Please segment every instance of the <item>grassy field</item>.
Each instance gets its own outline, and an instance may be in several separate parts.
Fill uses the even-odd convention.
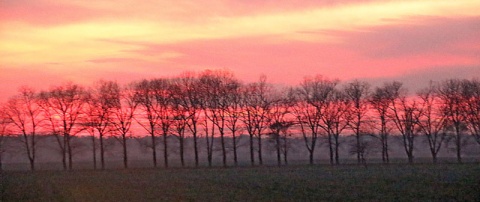
[[[374,165],[366,167],[350,165],[332,167],[323,165],[319,166],[261,167],[178,169],[143,169],[92,171],[86,170],[65,172],[61,171],[11,171],[0,173],[0,201],[354,201],[480,201],[480,164],[444,164],[438,165],[426,164],[412,165],[396,164],[394,165]]]

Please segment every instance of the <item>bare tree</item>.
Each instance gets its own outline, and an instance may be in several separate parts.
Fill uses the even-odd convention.
[[[172,128],[174,136],[178,138],[179,144],[179,151],[180,159],[182,167],[186,166],[185,165],[185,161],[184,157],[185,151],[185,144],[186,130],[188,118],[187,120],[185,113],[182,108],[178,104],[174,104],[173,107],[172,113],[174,117],[173,119]]]
[[[207,148],[208,159],[209,165],[211,165],[213,148],[214,131],[215,125],[218,130],[220,134],[220,142],[221,140],[223,167],[227,166],[226,161],[226,153],[224,137],[225,119],[225,111],[222,105],[223,105],[226,99],[225,99],[223,91],[224,83],[222,72],[215,72],[208,70],[201,73],[199,80],[199,93],[201,94],[202,106],[206,119],[205,120]],[[208,132],[208,125],[207,121],[209,121],[213,124],[211,133]],[[209,133],[212,136],[208,136]]]
[[[199,117],[200,119],[202,109],[200,96],[198,86],[198,78],[196,78],[194,73],[188,72],[183,74],[178,78],[174,80],[173,89],[174,87],[174,99],[177,104],[183,109],[184,117],[187,121],[186,120],[187,127],[191,133],[193,138],[194,153],[195,161],[195,166],[198,167],[199,165],[198,135],[199,129]]]
[[[440,106],[443,113],[446,118],[447,124],[452,126],[454,131],[453,137],[455,148],[457,160],[460,164],[462,161],[462,148],[463,142],[464,130],[467,120],[465,109],[465,101],[463,93],[463,81],[456,79],[452,79],[441,82],[438,89],[438,94],[440,101]]]
[[[135,84],[135,91],[137,91],[139,96],[138,100],[139,104],[142,108],[142,112],[139,113],[140,115],[136,120],[147,132],[150,136],[151,140],[152,158],[153,163],[154,167],[157,167],[156,146],[157,145],[156,140],[156,131],[158,123],[160,119],[158,115],[155,111],[155,107],[157,107],[154,96],[152,96],[153,92],[152,86],[148,80],[143,80]]]
[[[41,109],[38,103],[37,95],[33,89],[27,87],[23,87],[19,89],[19,94],[9,99],[3,110],[6,117],[11,124],[11,132],[12,132],[21,136],[21,140],[30,164],[30,169],[35,171],[35,164],[37,145],[38,142],[37,135],[39,131],[42,120],[41,113]]]
[[[256,165],[255,164],[254,151],[254,144],[253,140],[256,133],[255,128],[256,130],[255,125],[254,112],[249,109],[250,108],[247,103],[248,95],[248,90],[249,90],[246,86],[244,90],[242,93],[241,112],[242,110],[241,116],[241,120],[243,123],[249,136],[249,145],[250,161],[252,166]]]
[[[173,90],[174,90],[171,79],[155,79],[150,82],[153,88],[153,94],[157,107],[155,107],[155,112],[160,119],[158,123],[160,127],[162,132],[163,142],[163,146],[164,162],[166,168],[169,164],[168,161],[168,137],[171,127],[174,123],[175,115],[173,111],[175,108],[173,104],[174,102],[174,95]],[[181,153],[183,154],[183,150]]]
[[[68,160],[68,168],[72,170],[73,155],[74,151],[71,142],[72,137],[79,131],[78,128],[75,128],[79,121],[82,114],[85,103],[86,96],[86,92],[83,87],[72,83],[68,83],[62,86],[58,86],[54,87],[48,91],[44,91],[40,93],[40,99],[45,118],[49,121],[51,131],[55,136],[61,152],[62,152],[62,161],[64,169],[67,170],[67,158]]]
[[[392,93],[392,89],[395,90],[395,85],[393,84],[386,83],[381,87],[377,87],[373,93],[370,99],[370,104],[373,109],[378,117],[380,122],[380,126],[378,130],[379,132],[378,136],[373,136],[379,138],[382,148],[382,159],[383,163],[389,163],[389,138],[391,129],[389,126],[390,119],[389,116],[389,109],[392,101],[395,97],[394,93]],[[375,125],[372,122],[371,125]]]
[[[478,80],[472,80],[470,81],[464,81],[464,93],[466,108],[466,112],[467,120],[469,124],[469,130],[476,141],[480,146],[480,81]]]
[[[314,151],[316,147],[318,137],[321,133],[321,126],[324,114],[323,113],[326,106],[327,99],[332,93],[338,83],[338,80],[332,80],[326,79],[321,76],[317,76],[313,78],[305,78],[298,88],[293,90],[292,94],[295,100],[295,104],[292,108],[292,112],[297,119],[306,147],[309,152],[309,158],[310,164],[314,164]]]
[[[285,165],[288,164],[287,158],[288,148],[287,135],[288,137],[288,129],[294,124],[293,121],[288,121],[287,117],[290,112],[290,103],[286,96],[277,92],[274,99],[272,101],[271,109],[269,115],[270,124],[269,122],[270,135],[273,139],[276,152],[278,166],[282,166],[282,154]]]
[[[128,168],[128,163],[127,138],[134,120],[135,113],[137,108],[138,108],[140,96],[133,85],[134,84],[127,85],[122,90],[116,82],[112,88],[113,95],[112,102],[116,104],[112,106],[111,116],[111,122],[113,130],[115,130],[111,132],[116,132],[120,134],[120,139],[115,136],[117,140],[119,140],[122,146],[123,152],[123,158],[124,168]]]
[[[86,115],[83,119],[82,123],[79,124],[83,131],[85,131],[90,135],[90,139],[92,144],[91,150],[92,148],[92,155],[93,167],[95,171],[97,168],[97,143],[96,130],[94,126],[94,124],[91,120],[89,114],[92,113],[93,110],[89,106],[86,110],[85,108],[85,115]]]
[[[391,119],[402,136],[402,140],[403,146],[408,158],[408,163],[413,163],[414,155],[414,143],[415,138],[418,134],[418,121],[421,113],[415,100],[408,100],[406,97],[406,91],[402,87],[402,83],[398,82],[393,82],[389,87],[393,99],[391,99],[390,112]]]
[[[202,97],[203,109],[207,118],[214,124],[220,134],[220,138],[223,166],[227,166],[227,154],[225,137],[228,121],[233,121],[229,115],[231,105],[232,97],[233,99],[232,93],[238,93],[238,81],[236,80],[231,72],[223,71],[213,71],[207,70],[202,73],[199,78],[199,86],[201,91]]]
[[[154,166],[155,168],[157,166],[156,153],[156,134],[159,133],[157,129],[161,130],[163,138],[164,167],[169,167],[168,156],[168,148],[167,137],[173,122],[172,103],[173,98],[171,81],[168,79],[155,79],[150,81],[144,80],[136,84],[136,90],[138,93],[138,101],[143,110],[140,114],[144,119],[137,119],[138,123],[150,134],[152,145],[152,154]]]
[[[346,129],[349,125],[351,117],[348,113],[351,107],[351,103],[350,101],[343,92],[333,89],[327,96],[323,104],[322,111],[322,123],[320,126],[324,130],[327,135],[327,140],[329,148],[330,164],[339,164],[339,149],[340,145],[339,138],[342,131]],[[333,85],[330,87],[334,87]]]
[[[3,168],[3,163],[2,159],[3,155],[6,151],[6,137],[11,134],[10,133],[9,128],[8,128],[11,123],[11,120],[7,118],[7,117],[4,110],[0,111],[0,173],[2,172]]]
[[[251,164],[254,165],[254,154],[253,137],[256,136],[258,146],[257,146],[259,165],[263,165],[262,152],[262,136],[265,130],[268,126],[269,118],[268,114],[270,110],[272,101],[271,100],[271,93],[272,87],[266,83],[266,76],[261,76],[260,81],[253,83],[247,85],[244,92],[243,99],[243,110],[245,111],[242,116],[242,121],[245,125],[250,137],[250,150]]]
[[[242,86],[239,81],[231,81],[227,86],[226,100],[227,104],[226,109],[226,115],[225,126],[230,130],[232,137],[232,145],[234,165],[237,166],[238,164],[238,156],[237,152],[238,144],[237,133],[241,130],[240,121],[241,116],[243,112],[241,107],[242,97]]]
[[[355,135],[356,142],[355,147],[358,147],[355,149],[357,158],[357,163],[362,163],[361,153],[362,149],[359,148],[362,146],[362,139],[361,135],[366,133],[362,128],[365,124],[366,120],[364,119],[369,111],[369,104],[368,99],[370,96],[370,86],[367,82],[363,82],[356,80],[352,82],[348,83],[344,90],[346,95],[352,102],[352,107],[349,111],[351,118],[349,122],[349,126],[353,131]]]
[[[421,115],[418,121],[418,125],[421,131],[425,136],[427,140],[433,163],[437,163],[437,156],[445,139],[446,135],[444,130],[445,126],[445,116],[441,112],[439,106],[439,99],[436,94],[436,86],[431,81],[429,86],[421,90],[417,94],[421,101]]]
[[[203,125],[205,136],[206,144],[207,156],[208,166],[210,167],[212,166],[213,156],[213,152],[214,148],[213,147],[215,139],[215,131],[216,125],[209,121],[208,116],[213,116],[208,114],[212,112],[210,112],[206,110],[204,110],[205,118],[203,118]]]
[[[86,128],[92,136],[92,145],[93,153],[94,167],[96,170],[96,154],[95,131],[97,131],[100,144],[100,152],[101,170],[105,169],[105,159],[104,136],[112,130],[112,117],[113,109],[119,105],[119,100],[120,88],[116,82],[108,81],[99,81],[94,88],[90,90],[89,95],[87,102],[89,104],[84,108],[86,115],[83,119],[85,123],[84,124],[88,128]],[[92,127],[93,131],[88,129]]]

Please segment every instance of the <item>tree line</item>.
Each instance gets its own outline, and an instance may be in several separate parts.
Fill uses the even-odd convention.
[[[234,167],[238,164],[238,136],[248,134],[248,145],[251,165],[263,165],[263,141],[267,138],[274,143],[278,165],[287,164],[291,137],[301,138],[309,155],[309,163],[314,164],[314,154],[321,138],[327,142],[330,164],[339,164],[339,138],[343,135],[353,135],[355,140],[350,146],[350,153],[355,156],[359,164],[365,163],[365,153],[380,144],[382,162],[390,162],[388,140],[393,134],[401,137],[402,145],[409,162],[414,163],[414,140],[419,136],[425,136],[433,162],[437,163],[437,155],[447,141],[454,145],[457,161],[462,163],[462,150],[467,138],[473,138],[480,145],[480,80],[452,79],[432,83],[417,92],[411,93],[398,81],[388,82],[373,88],[369,83],[356,80],[343,84],[338,80],[321,76],[307,77],[297,86],[278,88],[267,82],[264,75],[257,82],[245,83],[238,80],[231,72],[218,70],[207,70],[199,73],[189,72],[170,78],[145,79],[122,85],[114,81],[100,81],[89,87],[68,83],[39,91],[29,87],[21,87],[17,94],[0,106],[0,169],[2,155],[5,151],[5,140],[7,136],[17,136],[30,164],[30,169],[34,171],[39,136],[54,135],[64,169],[72,169],[73,158],[72,137],[87,136],[91,138],[93,167],[97,169],[97,153],[100,158],[100,169],[105,169],[105,137],[115,137],[122,146],[123,167],[128,168],[128,142],[131,136],[148,136],[153,166],[157,168],[157,151],[161,149],[165,168],[169,166],[169,137],[177,138],[181,165],[185,167],[185,138],[193,138],[193,151],[195,166],[199,166],[199,149],[201,143],[206,149],[208,165],[212,166],[213,152],[220,152],[223,166],[227,166],[227,158],[233,158]],[[227,141],[231,141],[232,156],[228,154]],[[379,144],[371,144],[366,137],[374,138]],[[214,148],[214,141],[220,141],[220,149]]]

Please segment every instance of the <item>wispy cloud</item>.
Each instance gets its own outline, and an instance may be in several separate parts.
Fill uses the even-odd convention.
[[[361,77],[389,77],[441,66],[455,67],[466,66],[480,66],[478,59],[480,27],[480,2],[476,0],[356,0],[334,1],[260,1],[223,0],[189,1],[147,1],[124,0],[115,1],[103,0],[96,1],[24,0],[2,0],[0,4],[0,62],[1,77],[5,78],[7,68],[9,72],[17,71],[44,72],[45,77],[68,79],[84,83],[99,79],[117,79],[125,75],[130,80],[137,78],[178,73],[182,71],[210,68],[229,68],[245,80],[256,79],[259,74],[266,73],[275,82],[296,83],[306,75],[317,73],[345,79]],[[29,79],[15,85],[33,84]],[[14,85],[1,80],[0,86]]]

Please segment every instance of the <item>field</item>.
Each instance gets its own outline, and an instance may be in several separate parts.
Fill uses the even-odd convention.
[[[354,201],[480,201],[480,164],[442,164],[438,165],[426,164],[409,165],[399,164],[391,165],[371,165],[367,167],[351,165],[333,166],[320,165],[316,166],[262,167],[162,169],[137,169],[96,171],[88,170],[66,171],[38,171],[34,172],[22,171],[8,171],[1,174],[0,192],[1,196],[0,201]]]

